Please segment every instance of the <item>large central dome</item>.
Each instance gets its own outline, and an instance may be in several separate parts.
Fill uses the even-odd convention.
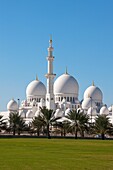
[[[74,77],[66,73],[67,74],[64,74],[57,78],[54,84],[54,94],[72,94],[76,96],[77,98],[78,96],[79,87],[78,83]]]

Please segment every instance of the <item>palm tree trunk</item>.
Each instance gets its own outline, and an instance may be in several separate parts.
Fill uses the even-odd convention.
[[[18,131],[18,135],[20,136],[20,131]]]
[[[101,135],[102,140],[106,139],[105,138],[105,136],[103,132]]]
[[[81,132],[81,137],[84,138],[84,131]]]
[[[64,128],[64,138],[66,135],[65,129]]]
[[[15,136],[15,127],[13,130],[13,136]]]
[[[37,135],[39,138],[39,130],[37,128]]]
[[[47,135],[48,139],[52,139],[51,138],[49,131],[49,122],[47,125]]]
[[[75,126],[75,139],[77,139],[77,128]]]
[[[61,136],[63,136],[63,131],[61,127]]]

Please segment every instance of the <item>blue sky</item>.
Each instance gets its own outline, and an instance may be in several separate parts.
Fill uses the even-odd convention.
[[[79,99],[81,100],[84,92],[87,87],[91,85],[93,80],[98,87],[103,91],[104,101],[108,106],[113,104],[113,0],[40,0],[0,0],[0,110],[5,110],[8,102],[11,98],[23,100],[26,96],[26,88],[29,83],[34,80],[37,74],[40,80],[46,85],[46,80],[45,75],[47,71],[47,63],[46,59],[49,36],[51,33],[53,38],[54,54],[55,58],[54,63],[54,73],[58,76],[65,72],[66,65],[68,68],[68,73],[75,77],[79,84]]]

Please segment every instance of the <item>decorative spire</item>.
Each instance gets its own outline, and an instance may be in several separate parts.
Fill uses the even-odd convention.
[[[49,44],[51,48],[52,46],[52,35],[50,35],[50,37]]]
[[[36,73],[36,79],[38,82],[38,77]]]
[[[65,75],[66,74],[68,74],[67,67],[66,65]]]
[[[94,81],[92,82],[92,86],[95,86]]]

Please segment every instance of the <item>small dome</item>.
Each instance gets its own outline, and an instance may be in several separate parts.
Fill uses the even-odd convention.
[[[93,85],[89,87],[85,90],[84,96],[84,100],[86,98],[92,98],[95,102],[99,102],[102,103],[103,97],[103,95],[100,89],[97,87]]]
[[[112,112],[112,106],[111,106],[108,108],[109,112]]]
[[[93,100],[90,98],[85,98],[82,103],[82,108],[86,110],[91,107],[96,108],[96,104],[95,104],[94,100]]]
[[[34,115],[32,111],[30,110],[28,110],[27,114],[26,112],[26,117],[29,118],[33,118]]]
[[[54,94],[72,94],[76,96],[74,97],[78,97],[79,86],[78,83],[74,77],[66,73],[67,74],[64,74],[57,78],[54,84]]]
[[[18,106],[17,102],[13,99],[12,100],[11,99],[7,105],[7,110],[12,111],[17,111],[18,110]]]
[[[66,117],[71,111],[71,109],[69,107],[67,110],[66,108],[65,115]]]
[[[87,114],[91,116],[92,114],[92,116],[96,116],[97,114],[97,112],[95,108],[91,108],[91,106],[88,110]]]
[[[35,117],[42,116],[43,116],[43,115],[40,110],[37,110],[35,113]]]
[[[107,107],[106,106],[102,106],[102,108],[100,110],[100,114],[108,115],[109,113],[109,111]]]
[[[81,113],[85,111],[81,108],[78,108],[77,111],[77,113]]]
[[[55,118],[59,117],[63,117],[63,112],[59,109],[57,109],[54,115]]]
[[[26,92],[27,99],[29,97],[35,96],[33,97],[38,96],[42,96],[42,98],[45,97],[46,93],[46,88],[44,84],[40,81],[36,79],[37,80],[32,81],[27,87]]]
[[[27,117],[24,115],[26,115],[24,111],[22,109],[20,112],[19,110],[19,115],[23,118]]]

